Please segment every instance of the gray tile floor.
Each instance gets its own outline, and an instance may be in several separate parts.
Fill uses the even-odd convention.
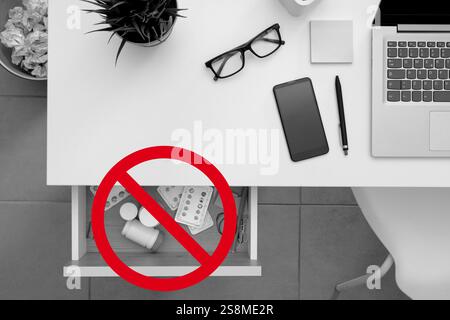
[[[259,278],[212,278],[188,290],[175,293],[158,293],[145,291],[134,287],[119,279],[97,279],[83,280],[81,290],[69,291],[66,287],[66,281],[62,276],[62,267],[70,258],[70,221],[69,188],[47,187],[45,182],[46,162],[46,84],[20,80],[0,69],[0,255],[0,299],[36,298],[41,299],[200,299],[329,299],[336,283],[362,274],[369,265],[381,263],[388,253],[369,228],[356,204],[350,189],[316,188],[260,188],[259,225],[259,253],[263,268],[263,276]],[[374,293],[362,288],[342,294],[341,299],[403,299],[407,298],[396,288],[392,271],[383,282],[383,289]]]

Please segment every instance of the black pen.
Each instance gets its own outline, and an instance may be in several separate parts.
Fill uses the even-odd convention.
[[[345,115],[343,97],[342,92],[342,88],[339,76],[336,76],[336,91],[337,97],[338,107],[340,122],[340,128],[341,132],[342,142],[344,153],[347,157],[349,149],[349,148],[347,132]]]

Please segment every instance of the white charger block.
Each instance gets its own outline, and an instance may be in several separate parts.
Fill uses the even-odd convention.
[[[136,219],[138,215],[138,207],[134,204],[130,202],[129,202],[122,205],[119,212],[122,219],[126,221],[130,221]]]
[[[160,224],[158,220],[153,217],[145,208],[146,207],[141,207],[141,209],[139,211],[139,219],[140,221],[144,226],[153,228],[156,227]]]
[[[122,235],[126,238],[153,252],[157,251],[160,245],[162,244],[164,237],[163,233],[159,230],[154,228],[150,228],[145,226],[137,220],[127,221],[122,231]]]
[[[317,0],[279,0],[292,16],[300,16],[304,8],[304,7],[308,6]]]

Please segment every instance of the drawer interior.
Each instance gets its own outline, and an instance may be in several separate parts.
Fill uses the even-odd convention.
[[[105,227],[109,242],[116,253],[126,264],[137,271],[150,276],[178,276],[188,273],[198,267],[198,263],[178,242],[174,237],[161,226],[157,227],[164,233],[164,240],[156,253],[151,253],[146,249],[127,239],[121,233],[126,222],[119,216],[119,209],[122,203],[133,202],[140,208],[140,204],[130,195],[128,198],[105,212]],[[71,267],[75,266],[79,267],[80,276],[115,276],[114,272],[106,265],[98,251],[95,243],[91,226],[91,210],[94,197],[88,187],[72,187],[72,258]],[[257,260],[257,188],[248,188],[248,199],[242,213],[244,224],[243,235],[230,252],[225,262],[213,275],[222,276],[261,276],[261,269]],[[214,222],[214,226],[207,230],[196,235],[191,235],[207,252],[213,253],[220,240],[220,235],[217,225],[223,211],[220,200],[215,201],[214,194],[208,210]],[[155,187],[145,187],[145,189],[166,211],[174,216],[175,212],[171,211],[157,192]],[[244,188],[232,188],[238,210]],[[188,228],[184,227],[189,234]]]
[[[148,250],[125,238],[121,233],[126,221],[122,220],[119,214],[120,203],[109,210],[105,212],[105,227],[111,247],[121,256],[122,253],[148,253]],[[213,203],[209,206],[208,210],[214,222],[214,226],[196,235],[191,236],[208,252],[213,253],[220,240],[220,234],[217,227],[220,223],[220,219],[223,213],[220,200],[216,200],[217,205]],[[184,253],[185,249],[163,226],[157,227],[164,233],[164,239],[157,253],[151,254],[164,253]],[[90,215],[88,215],[87,224],[87,252],[98,252],[94,239],[91,226]],[[171,210],[156,191],[156,187],[146,187],[145,189],[166,211],[174,216],[176,212]],[[245,242],[249,231],[248,224],[245,224],[243,243],[237,245],[235,252],[248,252],[248,247]],[[235,201],[238,209],[241,200],[242,188],[234,188]],[[87,210],[92,207],[94,197],[91,192],[87,192]],[[140,205],[135,199],[130,196],[122,202],[131,202],[140,207]],[[247,206],[243,213],[245,221],[248,221],[249,210]],[[186,226],[181,225],[188,233],[190,232]]]

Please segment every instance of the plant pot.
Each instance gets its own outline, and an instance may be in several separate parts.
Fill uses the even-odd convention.
[[[130,40],[125,37],[125,40],[129,43],[140,46],[147,47],[153,47],[161,44],[167,40],[172,32],[174,26],[176,21],[176,18],[170,28],[160,39],[149,42],[139,42]],[[122,38],[124,38],[120,35],[119,33],[119,37]]]
[[[36,81],[46,81],[48,78],[37,78],[23,70],[20,66],[13,64],[11,60],[12,49],[6,47],[0,43],[0,65],[8,71],[14,75],[24,79]],[[0,0],[0,32],[4,31],[4,27],[9,17],[9,10],[17,6],[23,6],[22,0]]]
[[[125,36],[125,40],[129,43],[145,47],[153,47],[161,44],[167,40],[171,34],[173,30],[175,24],[177,20],[177,18],[175,17],[171,26],[159,39],[154,40],[150,42],[144,42],[134,41],[133,39],[129,39]],[[173,6],[177,8],[178,6],[177,2],[176,0],[172,0]],[[120,38],[124,38],[121,34],[118,34]]]

